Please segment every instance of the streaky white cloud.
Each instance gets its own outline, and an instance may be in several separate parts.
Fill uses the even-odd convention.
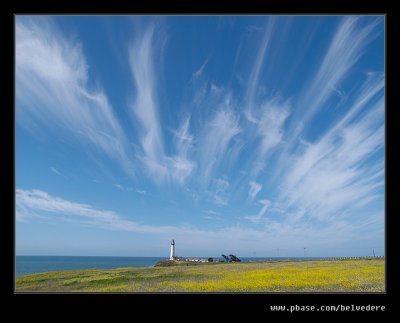
[[[178,155],[174,156],[165,158],[167,162],[168,168],[168,172],[169,178],[173,179],[174,181],[182,184],[192,173],[195,168],[195,163],[186,158],[184,158]]]
[[[260,26],[254,25],[250,25],[246,27],[246,31],[250,32],[248,33],[256,32],[260,32],[264,31],[264,28]]]
[[[58,170],[54,167],[51,167],[50,169],[53,173],[66,179],[68,179],[67,176],[66,176],[63,174]]]
[[[166,180],[172,180],[179,183],[183,183],[191,174],[195,167],[195,163],[188,159],[188,151],[192,144],[193,139],[189,132],[190,118],[186,118],[183,122],[179,130],[175,132],[175,143],[178,154],[170,156],[165,153],[162,130],[159,113],[157,86],[157,76],[155,70],[155,26],[150,26],[131,46],[129,52],[131,70],[136,90],[136,98],[132,107],[134,114],[134,121],[138,122],[140,129],[140,141],[143,153],[140,157],[148,173],[153,181],[160,183]]]
[[[261,190],[262,189],[262,185],[254,181],[250,181],[249,183],[250,187],[248,194],[248,198],[250,201],[254,201],[254,200],[257,195]]]
[[[318,68],[316,72],[305,85],[302,95],[290,119],[290,123],[284,138],[286,144],[281,151],[278,163],[290,167],[287,163],[290,158],[290,153],[297,149],[298,139],[304,131],[310,127],[313,119],[327,104],[333,95],[337,95],[337,90],[341,84],[351,73],[355,65],[363,55],[366,47],[371,40],[376,36],[375,29],[380,19],[361,27],[360,17],[351,16],[342,18],[333,36]],[[369,77],[371,81],[369,85],[371,92],[366,91],[364,96],[367,101],[374,96],[379,89],[380,85],[376,84],[376,80],[381,78],[380,84],[383,86],[383,78],[381,74]],[[274,175],[274,180],[279,179],[283,174],[285,167],[281,167]],[[359,101],[359,105],[352,110],[354,114],[364,105],[364,101]]]
[[[213,210],[209,209],[204,211],[202,211],[208,215],[201,216],[205,219],[210,220],[217,220],[219,221],[223,219],[218,215],[219,213]]]
[[[187,155],[189,150],[192,146],[193,144],[193,137],[190,133],[189,131],[190,121],[190,117],[186,117],[183,121],[178,131],[174,132],[175,138],[175,145],[177,150],[177,154],[182,156],[186,156]]]
[[[211,199],[214,204],[220,207],[225,206],[227,206],[229,202],[229,197],[228,190],[230,186],[230,185],[228,181],[224,179],[216,179],[213,181]]]
[[[203,137],[200,139],[199,148],[200,154],[199,158],[201,175],[201,181],[207,184],[215,171],[223,160],[227,151],[228,147],[231,143],[233,138],[241,132],[239,124],[239,117],[229,108],[222,106],[209,121],[205,124]]]
[[[37,211],[41,211],[54,213],[69,214],[80,216],[92,219],[104,221],[110,221],[118,219],[118,217],[114,211],[98,210],[89,205],[72,202],[56,197],[51,196],[46,192],[39,190],[28,190],[16,189],[16,205],[18,209],[22,208],[26,210],[29,209]]]
[[[119,190],[124,191],[131,192],[135,190],[133,188],[128,186],[124,186],[118,183],[116,183],[112,185]]]
[[[135,118],[138,122],[140,127],[140,141],[143,152],[142,160],[151,176],[163,178],[167,175],[167,169],[164,163],[164,147],[161,127],[160,124],[157,102],[157,79],[154,64],[154,46],[155,42],[154,35],[155,31],[154,26],[150,26],[141,36],[136,39],[129,49],[129,60],[136,91],[136,97],[132,107]]]
[[[266,152],[280,143],[282,139],[283,133],[283,125],[289,114],[289,106],[287,102],[281,105],[277,104],[273,101],[268,101],[262,108],[263,114],[262,112],[261,120],[257,122],[258,126],[258,133],[262,139],[260,147],[260,154],[264,156]]]
[[[275,17],[268,17],[265,28],[264,34],[259,47],[255,61],[249,77],[248,84],[246,91],[245,97],[246,103],[246,108],[244,112],[247,119],[252,122],[256,122],[257,120],[253,115],[257,94],[257,90],[260,83],[259,81],[260,75],[264,62],[266,58],[266,54],[270,45],[274,29],[275,21]]]
[[[284,128],[285,122],[290,113],[289,102],[280,103],[277,99],[267,100],[263,105],[262,104],[254,114],[258,114],[258,119],[253,121],[256,125],[257,132],[256,133],[256,137],[260,138],[259,148],[256,152],[251,173],[252,177],[256,177],[259,173],[266,165],[268,156],[272,150],[281,144],[284,136]]]
[[[356,211],[358,207],[364,206],[375,198],[380,196],[379,190],[383,188],[383,164],[380,158],[372,158],[379,153],[383,154],[384,135],[383,114],[384,101],[382,88],[382,84],[379,80],[375,85],[375,95],[370,96],[370,92],[362,91],[349,110],[318,142],[311,144],[290,159],[292,166],[287,170],[282,183],[282,190],[281,200],[286,200],[289,206],[294,206],[305,210],[304,215],[322,220],[326,220],[336,216],[345,210],[351,210]],[[367,82],[366,88],[370,89],[371,84]]]
[[[376,35],[375,29],[380,19],[361,27],[360,17],[349,16],[342,19],[339,24],[333,36],[318,68],[316,72],[304,86],[303,94],[300,98],[291,116],[289,126],[286,131],[283,139],[285,144],[280,151],[278,163],[281,167],[275,170],[272,181],[275,182],[280,179],[291,165],[292,161],[291,154],[299,148],[298,144],[304,130],[310,129],[314,117],[325,108],[332,96],[337,94],[337,89],[341,87],[341,83],[350,75],[355,65],[363,55],[368,44]],[[352,113],[347,113],[347,118],[351,118],[355,114],[362,110],[366,103],[378,93],[383,87],[383,75],[378,73],[372,73],[368,77],[367,83],[360,87],[365,91],[359,96],[364,98],[353,105]],[[347,121],[344,117],[341,121],[337,122],[336,126],[340,127]],[[309,151],[310,154],[318,152]],[[312,149],[320,149],[316,147]]]
[[[335,221],[322,228],[316,228],[307,223],[300,223],[278,222],[268,219],[256,229],[239,226],[225,226],[221,229],[209,230],[202,230],[194,227],[181,225],[173,226],[159,226],[140,224],[122,217],[114,211],[98,209],[91,205],[69,201],[40,190],[30,190],[16,189],[16,209],[19,222],[28,222],[38,220],[64,223],[74,223],[80,225],[93,226],[109,230],[117,230],[154,235],[168,242],[172,235],[180,245],[180,252],[188,256],[195,255],[199,256],[199,252],[204,253],[204,251],[215,252],[216,245],[223,250],[234,250],[238,254],[247,255],[250,249],[266,255],[278,246],[283,250],[287,249],[294,250],[300,245],[308,247],[316,256],[321,255],[325,256],[337,252],[339,246],[344,242],[358,240],[362,242],[381,235],[381,228],[376,226],[382,223],[383,214],[373,214],[363,217],[352,223],[344,221]],[[259,200],[263,206],[257,216],[262,218],[270,204],[269,200]],[[360,253],[365,254],[363,249]]]
[[[143,195],[147,195],[148,194],[147,191],[143,190],[136,190],[133,192]]]
[[[327,136],[338,131],[348,124],[354,117],[365,109],[366,109],[368,104],[377,96],[384,90],[384,74],[380,73],[369,74],[365,81],[360,87],[358,94],[355,99],[349,110],[329,131],[326,135]]]
[[[133,173],[131,154],[128,142],[123,130],[116,117],[105,93],[101,90],[93,90],[89,88],[88,66],[80,44],[68,39],[53,25],[49,19],[28,17],[16,17],[15,36],[16,68],[16,111],[18,124],[33,132],[43,129],[58,131],[58,133],[66,133],[78,142],[83,140],[86,148],[90,148],[103,153],[118,164],[129,174]]]
[[[183,121],[178,131],[174,131],[174,141],[176,149],[176,155],[170,157],[166,157],[169,167],[169,173],[173,180],[183,184],[187,178],[191,175],[196,166],[195,162],[189,159],[189,152],[193,146],[193,136],[189,133],[190,121],[190,117],[186,117]]]
[[[164,108],[159,92],[158,45],[158,31],[153,25],[138,36],[129,49],[130,67],[136,94],[131,106],[133,120],[137,125],[139,145],[128,142],[118,121],[108,117],[108,111],[114,112],[103,91],[90,88],[89,75],[82,48],[64,37],[53,36],[53,28],[38,24],[38,31],[51,54],[60,60],[49,60],[53,68],[36,77],[52,81],[23,84],[29,90],[19,97],[24,126],[47,123],[61,126],[77,137],[88,141],[98,150],[113,158],[129,170],[132,162],[131,146],[139,147],[137,154],[146,175],[154,182],[163,184],[171,182],[185,184],[180,192],[188,193],[197,208],[198,202],[206,200],[218,207],[227,207],[235,198],[260,203],[258,212],[244,212],[234,226],[228,226],[223,230],[199,230],[188,225],[164,226],[147,226],[123,218],[114,212],[117,218],[111,221],[89,216],[84,212],[103,212],[93,206],[72,202],[76,208],[66,205],[58,207],[68,210],[68,219],[112,229],[180,237],[190,245],[201,241],[207,244],[217,242],[230,248],[237,245],[231,233],[247,247],[266,243],[292,245],[309,241],[309,237],[323,240],[332,245],[360,236],[360,227],[376,229],[381,218],[377,216],[368,220],[365,207],[377,199],[382,200],[384,175],[383,150],[384,139],[383,112],[384,74],[368,72],[367,82],[348,86],[342,83],[350,76],[374,32],[374,23],[363,27],[359,18],[350,17],[343,19],[328,45],[320,63],[315,60],[316,72],[305,85],[302,97],[282,98],[274,94],[271,99],[265,99],[266,93],[275,93],[272,87],[261,93],[263,75],[269,76],[264,66],[271,53],[278,57],[279,53],[271,43],[277,29],[273,19],[269,20],[251,71],[245,86],[246,93],[232,92],[222,84],[210,79],[194,86],[194,96],[185,107],[183,117],[179,116],[173,130],[163,132],[161,112]],[[17,217],[21,222],[41,216],[60,215],[64,212],[27,203],[18,205]],[[323,123],[330,117],[325,134],[313,118],[324,109],[330,109],[332,101],[335,111],[324,116]],[[115,184],[116,188],[144,195],[148,192]],[[69,110],[63,107],[80,104],[85,108],[76,115],[73,107]],[[270,193],[271,200],[259,200],[262,188]],[[202,75],[208,62],[206,60],[193,77]],[[37,62],[29,66],[29,60],[25,57],[25,70],[33,69]],[[63,108],[54,118],[51,106]],[[57,198],[46,193],[53,204],[59,205]],[[35,29],[25,40],[38,38]],[[302,131],[312,134],[313,141],[309,142]],[[200,188],[192,185],[191,178],[200,181]],[[39,112],[42,101],[46,103],[45,113]],[[257,229],[250,229],[251,222],[258,224]],[[42,191],[33,194],[38,201]],[[210,209],[206,216],[215,219]],[[273,221],[278,212],[280,221]],[[72,57],[65,55],[68,49]],[[39,60],[41,68],[46,64]],[[292,128],[286,128],[290,120]],[[73,124],[74,116],[79,120]]]
[[[54,173],[58,175],[62,175],[61,174],[56,168],[52,167],[49,169]]]
[[[115,185],[114,183],[114,187],[115,187],[120,190],[125,190],[125,188],[120,184],[116,183]]]
[[[373,126],[372,122],[376,122],[382,124],[383,120],[383,88],[384,84],[382,74],[373,78],[368,78],[361,88],[357,96],[345,115],[340,118],[326,133],[321,139],[317,145],[309,145],[303,156],[307,157],[297,161],[296,166],[293,170],[294,172],[289,175],[292,183],[296,183],[322,158],[329,154],[333,148],[330,147],[329,142],[333,142],[336,136],[344,136],[350,140],[350,131],[355,124],[351,122],[358,117],[365,110],[371,109],[372,103],[374,98],[379,95],[379,101],[374,104],[369,116],[367,118],[364,116],[365,123],[358,123],[358,129],[361,125],[368,126]],[[348,154],[347,158],[354,158],[359,161],[361,161],[359,153],[363,151],[357,147],[353,147],[354,142],[347,141],[346,146],[347,146],[346,153]],[[346,143],[343,140],[342,144]]]
[[[88,204],[84,204],[70,201],[57,197],[51,195],[45,191],[37,190],[30,190],[16,189],[16,200],[17,220],[21,219],[26,222],[35,218],[39,214],[42,220],[61,221],[74,222],[108,229],[138,232],[157,233],[165,231],[169,232],[176,229],[166,226],[155,227],[138,224],[132,221],[124,219],[114,211],[98,209]]]
[[[300,104],[305,109],[297,109],[295,119],[301,119],[301,123],[304,125],[316,114],[336,91],[339,86],[340,82],[344,80],[362,55],[366,45],[374,36],[372,33],[377,24],[377,21],[360,28],[359,17],[350,16],[342,19],[331,41],[328,49],[316,74],[306,86],[303,97]],[[297,137],[303,128],[296,125],[292,132],[292,138]]]
[[[193,73],[192,79],[196,80],[196,79],[200,78],[203,74],[204,70],[207,65],[209,61],[209,56],[198,69]]]
[[[265,215],[267,211],[270,207],[272,203],[270,200],[263,199],[265,200],[259,200],[259,203],[263,205],[259,212],[255,215],[247,216],[244,217],[245,219],[250,221],[254,223],[257,223],[261,221]]]

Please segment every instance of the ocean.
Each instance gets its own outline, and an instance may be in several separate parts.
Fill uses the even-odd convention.
[[[150,267],[155,265],[158,261],[166,259],[166,257],[110,257],[88,256],[16,256],[15,268],[16,276],[52,271],[57,271],[79,269],[108,269],[124,267]]]
[[[158,261],[168,259],[165,257],[110,257],[88,256],[16,256],[16,276],[52,271],[57,271],[79,269],[108,269],[126,267],[150,267],[155,265]],[[287,260],[298,261],[312,259],[322,259],[320,258],[285,257],[240,257],[241,260],[245,262],[267,260],[277,261],[282,260]]]

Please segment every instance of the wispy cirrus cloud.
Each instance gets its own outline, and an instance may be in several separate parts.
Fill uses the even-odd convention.
[[[41,190],[30,190],[16,189],[16,198],[17,220],[21,219],[26,222],[35,218],[37,214],[41,214],[43,219],[54,221],[62,221],[75,222],[109,229],[113,229],[137,232],[143,232],[154,233],[173,230],[171,227],[154,227],[145,225],[141,225],[129,220],[124,219],[114,211],[98,209],[91,205],[69,201],[62,198],[53,196],[46,192]]]
[[[193,74],[192,79],[195,80],[199,78],[203,75],[205,69],[208,63],[210,58],[208,57],[203,63]]]
[[[223,160],[226,155],[228,148],[232,142],[232,139],[241,132],[239,124],[239,118],[232,110],[227,107],[222,106],[206,124],[204,127],[204,133],[199,143],[200,155],[199,160],[200,164],[201,180],[208,185],[210,179],[223,161]]]
[[[320,132],[320,137],[313,142],[305,140],[306,132],[310,132],[314,125],[313,118],[326,110],[346,79],[352,74],[353,68],[362,56],[367,45],[376,35],[375,27],[379,19],[367,25],[360,23],[360,17],[346,17],[341,20],[333,36],[319,67],[306,85],[302,96],[292,104],[296,106],[289,118],[289,127],[280,139],[286,144],[281,146],[271,182],[280,187],[280,197],[273,205],[286,204],[287,216],[298,221],[305,217],[309,217],[323,221],[328,221],[335,217],[342,216],[354,217],[359,207],[364,206],[381,195],[383,172],[382,154],[383,140],[383,113],[384,107],[383,98],[384,79],[381,73],[366,73],[365,81],[350,93],[340,92],[340,101],[335,103],[335,108],[345,112],[336,116],[325,130]],[[288,210],[297,210],[289,213]]]
[[[125,190],[125,186],[124,188],[121,184],[116,183],[115,185],[114,183],[114,187],[115,187],[120,190]]]
[[[211,215],[217,215],[218,213],[216,211],[212,210],[208,209],[210,210],[206,210],[203,212]]]
[[[171,157],[166,157],[167,162],[169,167],[169,173],[171,178],[175,181],[179,183],[183,184],[188,177],[192,174],[197,164],[189,158],[189,154],[193,147],[193,135],[191,135],[189,130],[190,126],[190,118],[186,117],[183,121],[179,129],[174,132],[174,142],[176,149],[176,154]]]
[[[259,224],[258,229],[248,228],[241,226],[229,226],[214,230],[203,230],[188,226],[161,226],[140,224],[122,217],[114,211],[101,209],[88,204],[73,202],[50,194],[41,190],[29,190],[17,189],[16,194],[17,220],[27,222],[38,220],[42,221],[61,222],[65,225],[72,223],[97,227],[107,230],[115,230],[151,234],[167,241],[173,235],[180,243],[180,251],[187,255],[198,255],[206,250],[214,250],[216,245],[222,248],[244,254],[250,250],[261,252],[270,252],[278,245],[284,253],[285,248],[290,249],[292,244],[301,245],[306,245],[312,250],[314,255],[336,255],[338,243],[356,239],[361,241],[369,239],[377,234],[375,231],[370,232],[370,228],[381,222],[382,214],[372,214],[368,217],[361,219],[354,224],[343,221],[337,221],[323,228],[315,228],[306,223],[289,224],[270,220],[266,221],[265,225]],[[262,218],[270,204],[268,200],[259,201],[263,206],[257,216]],[[254,245],[255,240],[260,248]],[[365,248],[360,250],[362,254]],[[255,222],[259,222],[256,218]]]
[[[16,189],[16,203],[17,209],[40,211],[46,212],[63,214],[68,215],[68,214],[101,221],[112,221],[118,219],[118,217],[114,211],[98,210],[89,205],[72,202],[56,197],[51,196],[46,192],[39,190],[28,190]]]
[[[257,105],[256,98],[258,97],[257,92],[260,83],[259,81],[262,68],[267,55],[268,49],[271,45],[271,42],[275,25],[275,17],[269,17],[264,28],[264,34],[262,39],[261,39],[256,58],[254,62],[253,67],[250,74],[246,91],[245,99],[246,103],[246,108],[244,111],[245,115],[250,122],[257,122],[257,120],[253,114],[254,113],[255,105]]]
[[[261,190],[262,189],[262,185],[261,184],[254,181],[250,181],[249,183],[250,187],[248,194],[248,198],[250,201],[254,201],[254,200],[257,195]]]
[[[66,179],[68,179],[68,177],[63,174],[58,170],[54,167],[52,167],[50,168],[51,172],[52,172],[57,175],[62,177]]]
[[[24,17],[17,17],[15,33],[16,65],[16,80],[17,122],[24,127],[33,132],[38,131],[43,127],[59,131],[64,131],[78,143],[83,140],[87,146],[88,142],[95,151],[103,153],[118,164],[129,174],[133,174],[131,154],[128,142],[123,130],[103,90],[89,88],[88,66],[80,43],[66,38],[47,18],[36,19]]]
[[[54,173],[61,176],[61,174],[56,168],[52,167],[49,169]]]
[[[211,201],[216,205],[220,207],[227,206],[229,202],[229,197],[228,190],[230,186],[229,182],[228,181],[224,179],[218,178],[213,181],[211,195]]]
[[[284,137],[284,125],[290,113],[289,102],[280,103],[278,99],[273,99],[267,101],[259,107],[256,113],[258,118],[253,121],[256,125],[257,132],[255,137],[260,139],[260,143],[258,149],[255,153],[251,175],[255,178],[266,165],[268,158],[271,152],[281,144]]]
[[[136,97],[132,106],[132,110],[134,114],[133,122],[138,122],[140,130],[140,141],[143,152],[141,157],[142,161],[150,175],[161,178],[165,178],[169,174],[163,159],[165,155],[162,131],[160,124],[157,97],[157,80],[155,72],[154,62],[155,58],[154,40],[155,26],[150,26],[143,34],[134,41],[129,49],[130,66],[136,91]]]
[[[124,191],[131,192],[135,190],[133,188],[128,186],[124,186],[118,183],[116,183],[112,185],[119,190]]]
[[[155,45],[157,41],[155,34],[155,26],[149,26],[132,44],[129,50],[130,65],[136,91],[136,97],[132,107],[134,115],[134,122],[138,122],[140,130],[140,141],[143,153],[139,156],[149,175],[154,181],[159,183],[166,180],[171,180],[182,184],[192,172],[195,166],[194,162],[188,159],[188,151],[192,144],[193,139],[189,132],[190,118],[184,119],[180,128],[175,133],[175,143],[177,151],[175,155],[167,155],[164,148],[164,141],[159,112],[157,84],[158,79],[155,72],[156,50]]]
[[[379,155],[383,156],[384,130],[384,116],[383,79],[379,77],[372,80],[367,80],[361,90],[350,109],[320,140],[313,144],[307,144],[305,148],[291,158],[292,166],[287,170],[282,185],[283,193],[281,199],[287,200],[289,206],[295,205],[305,210],[305,214],[318,219],[329,219],[346,210],[356,210],[358,206],[362,206],[379,196],[383,187],[383,165],[382,158],[373,158]]]
[[[259,200],[259,202],[262,206],[263,205],[259,212],[255,215],[245,216],[244,219],[248,220],[254,223],[256,223],[260,222],[265,215],[269,207],[270,207],[272,203],[270,200],[266,200],[266,199],[264,200]]]
[[[341,18],[318,68],[305,84],[302,94],[298,99],[296,107],[288,120],[288,126],[283,139],[285,143],[279,155],[279,159],[278,164],[285,165],[276,170],[274,176],[274,180],[278,180],[283,174],[285,167],[290,167],[291,160],[290,156],[297,148],[299,144],[299,140],[313,125],[313,118],[321,114],[326,108],[333,97],[338,95],[338,90],[343,82],[350,76],[355,65],[363,55],[366,47],[377,34],[375,28],[380,19],[377,19],[373,22],[366,25],[362,26],[360,17],[352,16]],[[372,96],[376,94],[376,87],[372,91],[368,96]],[[341,90],[340,92],[341,101],[346,95]],[[355,113],[357,109],[352,111]]]
[[[143,190],[135,190],[134,192],[141,195],[146,195],[149,193],[147,191]]]
[[[114,113],[123,118],[123,109],[116,112],[109,103],[105,91],[91,86],[89,69],[82,47],[75,41],[62,35],[46,20],[17,20],[16,30],[17,66],[17,122],[30,130],[61,126],[62,131],[108,157],[131,174],[133,163],[141,183],[128,183],[125,178],[113,178],[116,194],[128,191],[155,197],[153,183],[158,184],[157,189],[184,196],[182,205],[209,210],[205,215],[209,220],[217,218],[211,209],[218,208],[218,217],[229,223],[224,230],[200,230],[189,225],[161,226],[142,225],[111,212],[117,218],[101,220],[102,211],[92,206],[63,200],[41,191],[24,191],[17,193],[20,202],[17,211],[19,220],[28,221],[30,213],[36,216],[61,215],[63,207],[71,221],[84,221],[97,226],[139,232],[187,237],[191,234],[198,241],[219,241],[220,246],[236,243],[228,235],[233,234],[244,241],[287,245],[306,242],[309,237],[320,237],[342,230],[340,238],[329,240],[332,245],[361,235],[359,228],[377,229],[382,213],[371,215],[383,200],[384,163],[383,159],[384,137],[384,72],[363,69],[371,55],[362,60],[368,45],[374,39],[379,18],[348,17],[329,20],[339,22],[333,33],[317,31],[318,18],[304,29],[303,39],[307,39],[307,50],[299,51],[300,58],[286,54],[287,42],[285,37],[298,22],[280,17],[266,17],[264,26],[241,31],[239,51],[236,56],[221,65],[221,71],[231,70],[226,64],[233,63],[235,71],[226,77],[213,68],[218,63],[219,49],[193,71],[183,64],[178,77],[165,75],[163,63],[172,61],[160,48],[165,39],[154,24],[135,30],[136,37],[128,49],[133,96],[130,106],[133,129],[124,129]],[[286,70],[287,63],[290,71],[303,71],[292,78],[275,74]],[[183,84],[180,94],[167,92]],[[38,205],[26,202],[29,192]],[[322,34],[327,42],[314,46]],[[180,205],[175,210],[177,214],[183,213]],[[260,191],[269,198],[260,199]],[[90,219],[89,213],[100,214]],[[174,86],[161,83],[165,79]],[[174,182],[180,185],[169,190]],[[299,47],[303,47],[303,41],[298,39]],[[249,206],[256,208],[254,212],[248,210]],[[61,173],[54,167],[53,174]]]
[[[361,27],[359,17],[350,16],[346,17],[341,20],[320,65],[318,70],[306,86],[303,93],[300,104],[305,109],[297,109],[294,118],[296,122],[293,125],[292,138],[298,136],[309,121],[322,109],[324,105],[332,95],[336,94],[340,84],[349,74],[356,63],[361,57],[366,46],[376,35],[374,29],[378,21]],[[297,123],[300,119],[301,123]]]

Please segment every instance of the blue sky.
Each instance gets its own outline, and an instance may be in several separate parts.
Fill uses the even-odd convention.
[[[17,16],[15,20],[16,68],[16,253],[20,255],[67,255],[168,256],[170,239],[175,238],[177,256],[218,256],[223,253],[241,256],[303,256],[305,247],[307,256],[367,255],[384,254],[384,18],[379,16],[42,16]]]

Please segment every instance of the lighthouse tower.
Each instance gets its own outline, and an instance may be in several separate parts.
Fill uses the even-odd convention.
[[[172,238],[170,249],[170,260],[174,260],[175,256],[175,243],[173,239]]]

